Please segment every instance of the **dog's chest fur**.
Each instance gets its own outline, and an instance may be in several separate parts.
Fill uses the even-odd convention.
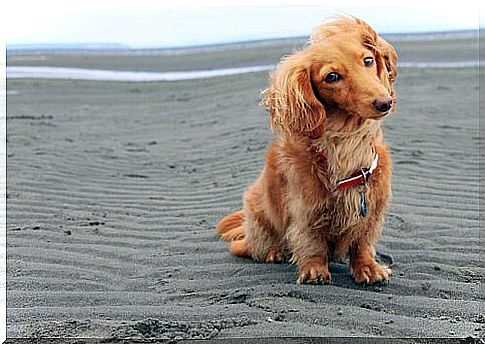
[[[364,219],[360,214],[361,195],[359,186],[354,186],[340,190],[335,189],[338,181],[347,178],[355,171],[361,168],[370,166],[374,156],[373,146],[380,133],[380,125],[374,121],[370,121],[353,132],[327,132],[319,139],[314,142],[325,152],[326,162],[319,161],[313,157],[309,158],[309,167],[310,172],[302,170],[295,170],[295,178],[299,179],[294,185],[300,185],[302,189],[289,192],[299,192],[301,197],[299,201],[305,203],[304,209],[312,209],[308,214],[310,228],[323,231],[328,234],[338,236],[348,231],[357,224]],[[372,188],[368,187],[366,191],[366,199],[372,198]],[[370,213],[374,209],[369,209]]]
[[[335,190],[336,183],[341,180],[347,178],[357,170],[370,166],[374,157],[374,146],[376,138],[380,133],[380,124],[374,121],[368,121],[356,130],[351,132],[336,132],[326,131],[318,144],[326,154],[327,158],[327,162],[324,168],[329,185],[327,186],[330,190],[321,190],[326,194],[324,206],[318,210],[318,223],[334,234],[339,235],[346,231],[364,218],[360,215],[361,193],[361,187],[354,186],[340,190]],[[365,188],[366,198],[370,198],[372,191],[370,187]]]

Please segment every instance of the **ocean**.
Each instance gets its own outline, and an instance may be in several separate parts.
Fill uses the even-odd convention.
[[[47,44],[15,45],[7,47],[7,56],[14,57],[15,61],[14,65],[7,64],[6,73],[7,79],[36,78],[136,82],[192,80],[273,70],[277,64],[244,65],[244,61],[239,65],[232,66],[228,68],[192,68],[188,70],[149,71],[143,70],[137,70],[137,64],[133,65],[131,70],[124,70],[78,67],[74,68],[54,65],[46,65],[45,56],[49,54],[99,56],[118,55],[131,56],[135,59],[145,56],[171,57],[188,54],[209,53],[248,48],[260,47],[264,55],[265,48],[272,46],[291,45],[302,45],[309,37],[296,37],[239,42],[232,42],[225,44],[213,44],[181,47],[157,48],[138,48],[134,49],[122,44]],[[400,59],[399,68],[476,68],[482,65],[474,51],[474,41],[478,51],[478,32],[473,30],[415,33],[383,34],[384,38],[399,47],[418,44],[436,52],[440,45],[447,47],[448,42],[468,42],[465,48],[468,52],[454,57],[450,52],[439,61],[428,59],[424,56],[406,57],[409,46],[401,52],[404,59]],[[30,65],[37,61],[42,65]],[[439,44],[435,48],[431,44]]]

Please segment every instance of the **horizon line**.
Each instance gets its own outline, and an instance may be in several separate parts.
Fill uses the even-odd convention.
[[[270,43],[282,44],[286,41],[304,41],[309,39],[310,35],[300,35],[296,36],[280,37],[230,41],[176,46],[148,45],[136,47],[131,45],[117,42],[61,42],[51,43],[47,42],[41,43],[5,43],[6,53],[20,51],[22,52],[40,50],[49,50],[56,51],[69,50],[73,51],[77,50],[81,51],[85,50],[100,51],[126,51],[149,50],[163,50],[167,51],[188,50],[211,48],[216,48],[226,46],[238,46],[248,44],[272,44]],[[480,28],[474,29],[446,30],[426,31],[398,32],[379,33],[381,36],[398,39],[401,38],[407,38],[412,40],[413,36],[425,36],[458,35],[462,34],[472,36],[485,28]],[[434,37],[433,38],[438,39],[441,37]]]

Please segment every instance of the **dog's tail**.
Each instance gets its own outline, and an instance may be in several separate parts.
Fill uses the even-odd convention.
[[[222,239],[228,241],[238,240],[244,238],[245,234],[244,229],[242,225],[244,219],[243,210],[239,210],[226,216],[221,220],[217,226],[217,232]]]
[[[245,239],[246,234],[243,225],[244,215],[242,210],[239,210],[224,217],[219,223],[216,228],[217,232],[222,239],[227,241],[231,241],[230,251],[233,255],[240,256],[250,256],[250,248]]]

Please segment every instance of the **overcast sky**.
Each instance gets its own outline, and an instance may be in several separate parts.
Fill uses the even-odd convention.
[[[327,17],[338,14],[349,14],[361,17],[383,33],[437,31],[471,29],[477,29],[479,19],[478,2],[465,0],[459,2],[453,1],[416,1],[412,0],[382,1],[332,1],[330,6],[315,5],[331,1],[263,1],[239,1],[240,4],[248,4],[252,6],[225,6],[223,1],[192,1],[176,0],[171,4],[167,1],[137,0],[62,1],[56,0],[32,1],[15,0],[4,6],[5,39],[7,44],[70,43],[120,43],[135,47],[171,47],[197,45],[282,37],[306,36],[310,34],[312,28]]]

